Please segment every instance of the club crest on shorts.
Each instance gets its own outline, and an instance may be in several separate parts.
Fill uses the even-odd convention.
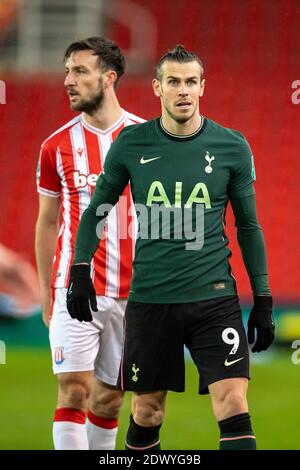
[[[54,356],[54,360],[57,365],[58,365],[62,364],[65,359],[63,353],[64,348],[62,347],[56,347],[55,349]]]
[[[137,365],[133,364],[132,366],[132,370],[134,374],[132,377],[132,381],[137,382],[138,380],[137,373],[139,372],[139,368],[135,366]]]

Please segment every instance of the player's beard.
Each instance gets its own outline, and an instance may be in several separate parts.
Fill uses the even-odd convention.
[[[71,104],[71,108],[76,111],[84,112],[91,115],[95,113],[101,107],[104,99],[104,95],[103,82],[101,77],[99,80],[99,87],[96,93],[91,98],[87,99],[82,99],[77,103]]]

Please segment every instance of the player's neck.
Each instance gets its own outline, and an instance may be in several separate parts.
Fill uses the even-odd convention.
[[[183,123],[179,123],[172,118],[166,113],[162,113],[161,123],[166,131],[172,134],[179,135],[187,135],[194,134],[201,127],[202,119],[199,113],[195,114],[189,121]]]
[[[83,117],[86,122],[90,125],[104,131],[109,128],[113,126],[116,121],[122,116],[123,112],[122,108],[120,106],[116,97],[113,97],[108,100],[104,100],[100,108],[92,114],[83,113]]]

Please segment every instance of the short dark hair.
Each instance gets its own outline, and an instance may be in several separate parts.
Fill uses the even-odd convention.
[[[204,69],[203,64],[200,58],[194,53],[190,51],[186,50],[185,46],[179,44],[175,46],[172,50],[170,50],[163,55],[160,59],[156,67],[156,78],[161,81],[162,75],[162,65],[167,61],[171,61],[181,63],[187,63],[195,61],[200,65],[201,73],[201,80],[204,74]]]
[[[93,51],[94,55],[98,56],[100,65],[102,71],[106,71],[110,69],[114,70],[117,74],[117,78],[114,85],[116,89],[120,77],[124,74],[125,68],[125,59],[123,54],[117,44],[113,41],[104,37],[89,37],[89,38],[82,40],[77,41],[70,44],[66,50],[64,55],[63,62],[65,63],[72,53],[78,51],[89,50]]]

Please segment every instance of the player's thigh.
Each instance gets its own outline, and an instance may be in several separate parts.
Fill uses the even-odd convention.
[[[57,378],[59,386],[58,389],[58,408],[80,408],[78,409],[86,408],[88,398],[90,394],[92,389],[93,377],[93,371],[86,371],[84,372],[69,372],[61,373],[57,374]]]
[[[54,374],[73,372],[93,371],[95,359],[97,355],[99,347],[99,335],[101,328],[101,324],[97,319],[92,322],[80,322],[76,319],[71,318],[67,310],[66,303],[66,289],[62,288],[56,288],[54,292],[53,312],[49,329],[49,335],[52,357],[52,362]]]
[[[129,390],[137,392],[149,392],[163,390],[184,391],[184,346],[183,341],[184,335],[182,318],[183,314],[181,305],[171,304],[153,304],[128,301],[125,316],[124,344],[118,381],[118,387],[124,390]]]
[[[186,340],[186,344],[190,351],[192,357],[200,373],[200,382],[199,391],[201,394],[208,393],[208,385],[221,380],[236,377],[244,377],[249,378],[249,352],[247,339],[242,320],[242,315],[241,310],[237,296],[231,296],[200,302],[196,302],[194,307],[195,313],[193,320],[193,325]],[[197,318],[197,309],[199,309],[199,313]]]
[[[123,402],[124,392],[116,389],[116,387],[105,383],[101,381],[95,377],[93,381],[92,389],[89,402],[89,408],[95,415],[110,419],[117,418],[118,416]]]
[[[122,353],[123,339],[123,330],[124,316],[127,303],[126,300],[110,298],[102,298],[100,297],[97,299],[98,303],[98,308],[101,309],[102,302],[104,299],[106,312],[105,313],[106,318],[103,330],[101,332],[99,350],[95,362],[95,375],[99,382],[109,385],[116,386]],[[109,306],[107,306],[107,302],[109,302]]]
[[[243,377],[239,378],[230,378],[215,382],[209,385],[209,389],[215,399],[220,402],[224,400],[227,395],[235,390],[241,397],[245,398],[247,394],[248,386],[249,381]]]
[[[167,394],[167,390],[163,390],[150,393],[144,393],[134,392],[132,396],[132,414],[135,419],[141,416],[146,416],[146,417],[150,416],[154,413],[160,413],[163,418],[165,411],[166,402]]]
[[[243,413],[248,412],[247,394],[248,386],[248,379],[244,377],[237,377],[235,378],[225,379],[213,383],[208,386],[211,398],[213,411],[218,421],[228,418],[228,417]]]

